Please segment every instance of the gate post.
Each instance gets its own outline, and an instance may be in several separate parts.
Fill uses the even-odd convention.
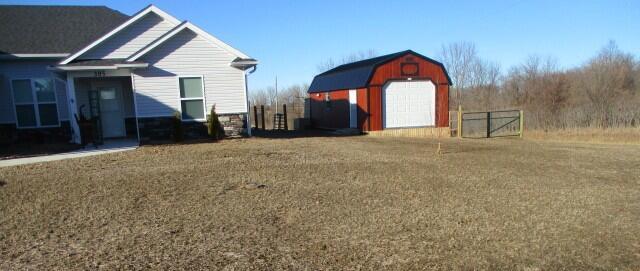
[[[259,130],[258,121],[258,117],[257,106],[254,105],[253,107],[254,111],[254,118],[255,126],[256,130]]]
[[[489,138],[491,137],[491,113],[489,110],[487,113],[487,124],[486,137]]]
[[[521,138],[523,137],[524,121],[524,117],[523,110],[520,110],[519,118],[519,137]]]
[[[287,109],[286,104],[283,104],[283,110],[284,126],[284,130],[287,131],[288,129],[287,111]]]
[[[262,126],[262,130],[265,130],[266,129],[264,115],[265,115],[264,112],[265,112],[264,109],[264,105],[261,105],[261,118]]]

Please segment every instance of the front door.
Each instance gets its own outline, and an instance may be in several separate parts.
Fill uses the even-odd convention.
[[[104,138],[124,137],[126,134],[123,113],[122,93],[121,88],[113,86],[113,87],[97,87],[100,106],[100,113],[103,135]]]

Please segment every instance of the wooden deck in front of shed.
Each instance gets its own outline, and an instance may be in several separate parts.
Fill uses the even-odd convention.
[[[376,131],[370,131],[366,132],[367,136],[384,137],[403,137],[426,138],[445,138],[450,137],[450,127],[418,127],[416,128],[403,128],[387,129]]]

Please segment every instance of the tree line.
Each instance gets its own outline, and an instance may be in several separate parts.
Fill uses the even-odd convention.
[[[485,60],[478,56],[475,45],[469,42],[460,42],[442,46],[439,58],[448,70],[453,82],[450,92],[450,107],[452,111],[460,105],[465,110],[480,110],[521,109],[525,111],[525,120],[529,128],[540,129],[557,129],[587,127],[607,128],[612,127],[638,127],[640,120],[640,63],[635,56],[619,49],[615,42],[611,41],[585,63],[570,69],[561,69],[554,57],[529,56],[524,62],[509,69],[506,73],[502,73],[499,64]]]

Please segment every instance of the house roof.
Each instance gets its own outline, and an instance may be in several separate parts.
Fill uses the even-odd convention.
[[[73,54],[64,59],[59,63],[63,64],[67,64],[71,62],[77,58],[91,49],[98,46],[111,37],[119,33],[125,29],[130,25],[136,22],[148,14],[153,13],[161,17],[171,23],[175,25],[179,25],[179,20],[167,13],[152,5],[149,5],[135,14],[128,18],[123,22],[109,31],[99,36],[91,43],[90,43],[78,50],[74,50]]]
[[[154,13],[166,20],[175,25],[175,27],[145,46],[137,52],[130,56],[126,61],[131,62],[135,61],[140,57],[152,50],[178,33],[185,29],[189,29],[202,37],[234,55],[243,59],[251,59],[248,56],[218,39],[198,27],[187,21],[180,22],[179,20],[153,5],[150,5],[130,17],[120,25],[96,39],[93,42],[74,52],[59,63],[63,65],[71,63],[84,53],[95,47],[100,45],[101,43],[125,29],[130,25],[136,22],[149,13]]]
[[[127,61],[135,61],[155,48],[168,40],[182,31],[188,29],[200,36],[239,58],[249,60],[256,60],[251,58],[245,54],[223,42],[200,28],[187,21],[183,21],[183,22],[176,26],[172,29],[128,58]]]
[[[443,65],[439,62],[410,50],[407,50],[390,54],[341,65],[332,69],[315,76],[308,90],[308,93],[324,92],[333,90],[348,89],[352,89],[366,87],[377,67],[383,64],[409,53],[413,54],[429,62],[436,64],[442,68],[449,82],[451,81]]]
[[[98,60],[83,60],[75,61],[67,64],[57,65],[50,68],[56,70],[61,70],[65,71],[74,70],[101,70],[108,69],[131,68],[140,68],[147,67],[149,64],[141,61],[126,61],[126,59],[102,59]]]
[[[126,59],[120,58],[116,59],[110,59],[88,60],[81,60],[72,62],[65,65],[58,65],[61,66],[105,66],[121,64],[138,64],[143,63],[145,62],[137,61],[127,62]]]
[[[127,20],[128,16],[117,11],[104,6],[56,6],[0,5],[0,44],[0,54],[68,54],[76,51],[87,45]]]

